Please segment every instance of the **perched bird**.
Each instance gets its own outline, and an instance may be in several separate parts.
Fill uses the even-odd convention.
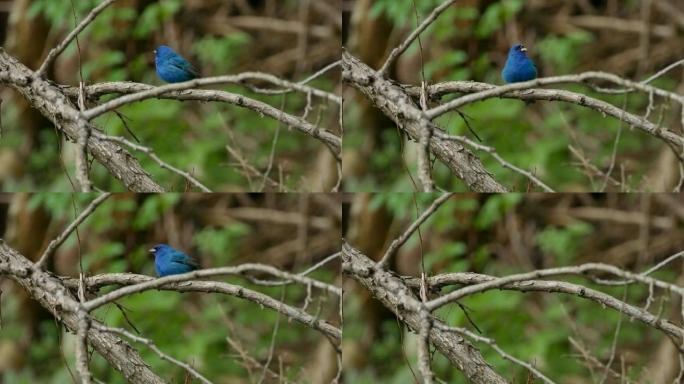
[[[193,258],[178,250],[177,250],[166,244],[158,244],[148,251],[155,255],[155,268],[159,277],[189,272],[198,268],[198,262]]]
[[[527,50],[524,45],[519,43],[514,45],[510,48],[506,62],[502,72],[502,76],[506,83],[512,83],[528,81],[537,78],[537,70],[535,65],[526,53]]]
[[[199,75],[197,70],[185,59],[168,46],[161,45],[154,51],[155,55],[155,63],[157,75],[164,81],[170,83],[176,83],[191,80],[197,78]]]

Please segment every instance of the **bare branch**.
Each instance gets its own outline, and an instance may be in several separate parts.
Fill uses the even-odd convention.
[[[35,76],[33,72],[15,58],[7,54],[5,50],[0,47],[0,83],[8,84],[22,95],[25,99],[73,142],[77,142],[83,123],[88,124],[84,119],[81,112],[77,109],[73,105],[60,89],[44,79]],[[137,159],[124,149],[113,143],[102,141],[92,135],[87,141],[88,150],[113,176],[121,181],[127,189],[137,192],[163,192],[164,190],[140,165]],[[96,129],[92,126],[88,126],[92,133]]]
[[[592,80],[601,80],[635,89],[647,93],[651,92],[657,96],[663,97],[669,100],[673,100],[684,105],[684,96],[658,88],[624,79],[616,75],[604,72],[591,71],[578,74],[541,78],[528,81],[509,84],[495,87],[463,96],[436,107],[426,112],[428,118],[433,119],[445,113],[467,104],[493,97],[499,96],[512,91],[519,91],[531,88],[545,85],[565,83],[573,83],[584,84]]]
[[[522,169],[512,164],[499,155],[494,147],[482,145],[471,140],[464,136],[459,136],[447,135],[442,132],[438,132],[440,137],[447,140],[453,140],[470,146],[478,150],[486,152],[496,159],[502,166],[522,175],[532,182],[534,184],[541,188],[546,192],[555,192],[555,191],[530,172]]]
[[[562,275],[577,275],[581,276],[589,272],[601,272],[608,273],[621,278],[640,282],[646,284],[652,284],[656,287],[669,290],[676,293],[681,296],[684,296],[684,288],[678,286],[670,283],[626,271],[614,266],[600,263],[589,263],[576,266],[562,267],[537,270],[525,273],[511,275],[493,280],[476,284],[456,290],[426,303],[427,308],[432,311],[436,310],[442,306],[466,296],[492,289],[498,288],[514,282],[536,279],[553,276]]]
[[[251,263],[247,263],[232,267],[224,267],[201,270],[207,272],[204,277],[224,275],[247,276],[255,272],[268,274],[283,280],[280,281],[268,281],[273,285],[280,285],[293,282],[304,285],[309,285],[340,297],[342,293],[339,287],[306,277],[305,275],[311,272],[311,268],[316,267],[333,258],[339,257],[339,254],[334,254],[303,272],[298,274],[289,273],[268,265]],[[87,285],[91,290],[110,285],[132,285],[156,280],[150,276],[128,273],[112,273],[92,276],[86,278]],[[189,285],[183,285],[176,281],[175,284],[164,285],[164,288],[154,287],[160,289],[178,290],[177,287],[192,287]],[[62,278],[65,285],[72,288],[76,287],[78,282],[75,278]],[[193,291],[196,289],[189,289],[186,291]]]
[[[572,295],[583,299],[590,300],[604,307],[613,309],[639,321],[646,325],[654,327],[669,336],[684,339],[684,330],[673,323],[666,321],[644,309],[626,303],[612,296],[585,286],[562,281],[538,280],[524,280],[501,285],[498,289],[526,292],[538,292],[561,293]],[[447,273],[429,277],[428,284],[433,291],[449,285],[473,285],[496,280],[498,277],[468,272],[461,273]],[[407,285],[415,289],[420,286],[420,278],[416,277],[403,279]]]
[[[188,90],[201,85],[235,82],[240,75],[234,76],[222,76],[198,79],[156,87],[137,83],[114,83],[114,89],[112,83],[108,83],[108,92],[130,93],[90,109],[83,114],[86,119],[90,120],[102,114],[127,104],[155,97],[170,98],[181,100],[200,100],[225,102],[253,110],[286,124],[323,142],[330,148],[335,158],[339,160],[341,145],[341,139],[336,135],[326,130],[321,129],[301,118],[287,113],[260,101],[249,98],[245,96],[224,91],[212,90]],[[96,89],[88,89],[91,95],[99,93]]]
[[[507,353],[499,347],[495,340],[480,336],[462,327],[451,327],[440,323],[435,326],[445,331],[458,333],[459,335],[470,338],[476,341],[484,343],[491,347],[505,359],[510,361],[525,368],[535,376],[548,384],[555,384],[555,382],[550,379],[529,363],[522,361]]]
[[[328,69],[338,65],[336,62],[327,67],[301,82],[294,83],[280,78],[271,74],[259,72],[244,72],[237,74],[202,78],[180,83],[169,84],[157,87],[146,84],[125,81],[121,82],[106,82],[90,85],[87,89],[89,95],[97,97],[108,94],[117,93],[130,94],[150,90],[167,89],[149,97],[156,97],[166,92],[166,96],[173,95],[172,91],[178,92],[204,85],[233,84],[247,86],[251,89],[255,89],[246,82],[256,80],[267,82],[281,87],[284,89],[265,89],[255,88],[259,93],[272,94],[280,94],[289,92],[293,90],[306,94],[311,94],[322,99],[341,105],[342,101],[340,96],[303,84],[314,78],[313,76],[322,74]],[[76,96],[77,88],[68,87],[63,90],[71,96]],[[97,115],[104,113],[96,109]],[[97,107],[104,107],[105,104]],[[138,101],[143,99],[132,100]]]
[[[199,270],[187,273],[168,276],[156,279],[140,275],[126,275],[126,281],[135,283],[133,285],[121,288],[84,303],[84,308],[89,311],[125,296],[156,288],[183,291],[217,292],[231,295],[252,301],[281,313],[288,317],[313,328],[321,332],[338,345],[341,338],[341,331],[327,322],[291,306],[282,303],[266,295],[243,287],[221,282],[209,281],[190,281],[202,277],[215,276],[229,274],[239,274],[247,270],[262,270],[279,277],[309,283],[318,288],[325,289],[329,292],[339,293],[340,288],[301,276],[286,273],[269,266],[254,264],[244,264],[236,267],[227,267]]]

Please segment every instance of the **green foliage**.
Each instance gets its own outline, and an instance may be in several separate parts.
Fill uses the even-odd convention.
[[[134,229],[144,229],[154,222],[158,221],[165,212],[170,209],[180,200],[182,195],[166,193],[160,195],[156,198],[150,199],[146,199],[137,212],[132,224]]]
[[[479,22],[475,30],[475,37],[482,38],[488,37],[498,30],[510,19],[523,8],[523,0],[503,0],[503,1],[493,3],[488,7],[480,18]]]
[[[508,193],[506,194],[495,195],[488,199],[482,207],[477,216],[474,223],[476,228],[481,229],[485,229],[490,227],[495,223],[502,219],[507,212],[518,204],[523,198],[525,194],[513,193]]]
[[[200,61],[205,66],[211,66],[216,73],[226,72],[237,62],[238,58],[235,54],[245,48],[251,41],[250,36],[242,32],[237,32],[221,38],[206,37],[197,41],[194,47]]]
[[[241,238],[250,233],[250,227],[244,224],[236,222],[222,228],[206,228],[196,233],[193,241],[203,255],[211,255],[213,260],[220,264],[222,264],[230,261],[232,251],[234,251],[240,243]]]
[[[182,4],[182,0],[168,0],[160,2],[149,4],[143,11],[134,28],[133,32],[133,36],[137,38],[144,38],[150,35],[152,32],[161,28],[163,23],[167,21],[179,11]]]
[[[549,227],[539,232],[536,236],[536,241],[540,248],[546,253],[550,255],[554,255],[558,261],[560,265],[565,265],[573,259],[582,243],[580,239],[593,232],[593,226],[587,223],[581,222],[576,222],[568,225],[563,228],[557,228]]]
[[[574,31],[562,36],[551,35],[544,38],[537,42],[535,51],[539,54],[545,64],[545,68],[549,68],[554,70],[554,74],[564,74],[572,71],[578,63],[580,56],[576,52],[583,52],[583,46],[593,40],[593,34],[583,31]],[[548,76],[552,74],[544,74]]]

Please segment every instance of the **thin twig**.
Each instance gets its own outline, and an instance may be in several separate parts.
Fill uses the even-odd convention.
[[[111,193],[103,193],[93,200],[81,213],[59,236],[52,240],[40,258],[35,264],[36,268],[42,268],[48,259],[55,251],[84,220],[88,218],[101,203],[111,196]]]
[[[444,193],[436,199],[432,203],[411,225],[408,229],[397,238],[393,240],[381,259],[377,264],[380,267],[384,266],[394,254],[400,246],[404,244],[410,237],[420,226],[424,222],[446,201],[451,197],[453,193]]]
[[[106,0],[91,10],[91,12],[82,20],[80,24],[68,34],[62,42],[50,51],[40,67],[35,73],[36,78],[44,74],[48,67],[56,58],[68,45],[71,41],[75,39],[79,33],[89,25],[101,11],[117,0]]]
[[[393,49],[384,63],[378,71],[378,76],[384,76],[389,67],[410,45],[417,37],[435,21],[438,16],[450,6],[458,0],[448,0],[443,3],[434,9],[428,17],[414,30],[411,33],[399,46]]]

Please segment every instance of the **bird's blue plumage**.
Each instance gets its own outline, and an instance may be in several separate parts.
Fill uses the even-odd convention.
[[[157,75],[165,82],[174,83],[186,81],[194,79],[198,77],[198,71],[185,59],[168,46],[162,45],[155,50],[155,63]]]
[[[527,81],[537,78],[537,70],[535,65],[532,61],[526,54],[526,48],[521,44],[515,44],[510,48],[506,62],[502,72],[502,77],[507,83],[511,83]]]
[[[166,244],[158,244],[149,251],[155,255],[155,268],[158,276],[160,277],[189,272],[198,268],[198,264],[195,259],[178,250],[177,250]]]

